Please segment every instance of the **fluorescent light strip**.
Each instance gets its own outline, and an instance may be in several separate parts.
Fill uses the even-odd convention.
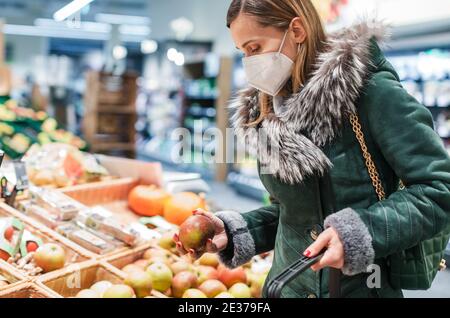
[[[96,14],[95,19],[97,22],[113,24],[117,24],[138,25],[147,25],[151,22],[150,18],[141,16],[122,15],[99,13],[100,14]]]
[[[109,32],[95,32],[83,30],[76,29],[60,28],[40,26],[20,25],[5,24],[3,30],[4,34],[10,35],[33,36],[40,37],[61,38],[76,39],[97,40],[104,41],[108,40],[110,36]],[[140,42],[146,38],[142,36],[130,35],[125,35],[121,34],[121,40],[125,42]]]
[[[89,4],[95,0],[74,0],[59,10],[55,12],[53,16],[54,20],[60,22],[65,20],[74,14],[82,9]]]

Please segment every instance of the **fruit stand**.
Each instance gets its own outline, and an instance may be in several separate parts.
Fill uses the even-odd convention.
[[[200,228],[205,234],[201,241],[191,243],[200,248],[208,237],[208,223],[199,216],[193,216],[192,211],[199,208],[209,210],[206,195],[187,192],[169,193],[162,186],[163,173],[159,164],[103,156],[98,158],[98,167],[87,164],[89,154],[79,154],[66,145],[50,145],[57,148],[57,154],[65,153],[64,158],[51,161],[60,163],[46,166],[48,178],[36,178],[36,173],[43,170],[31,158],[44,158],[39,153],[42,149],[30,149],[34,156],[24,156],[29,185],[12,203],[0,202],[0,298],[143,298],[243,298],[260,297],[263,283],[271,264],[271,255],[258,256],[242,267],[232,270],[219,263],[218,255],[206,253],[197,260],[178,252],[172,237],[175,233],[186,234],[186,245],[192,237],[188,236]],[[128,175],[126,167],[138,173]],[[2,196],[11,191],[2,188]],[[55,150],[46,148],[47,155]],[[8,175],[8,170],[2,170],[3,175]]]

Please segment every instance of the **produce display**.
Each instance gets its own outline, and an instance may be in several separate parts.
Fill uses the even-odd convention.
[[[111,179],[107,170],[99,164],[93,155],[82,152],[73,146],[60,143],[51,143],[42,146],[35,144],[29,148],[22,159],[26,164],[27,174],[30,181],[37,186],[67,187],[69,186]]]
[[[118,179],[81,187],[82,195],[77,194],[78,188],[65,192],[66,186],[109,177],[97,163],[91,165],[95,159],[69,145],[54,144],[42,146],[34,145],[24,158],[30,183],[24,194],[17,198],[14,207],[8,207],[3,214],[13,213],[0,219],[0,263],[10,274],[40,281],[57,295],[80,298],[260,298],[262,287],[271,265],[271,254],[258,256],[242,267],[230,270],[221,264],[216,254],[205,253],[196,261],[188,255],[180,255],[173,238],[176,232],[186,249],[204,253],[207,242],[215,235],[215,228],[210,219],[202,214],[193,215],[193,211],[200,209],[209,210],[204,195],[188,192],[170,193],[156,186],[140,184],[139,180],[131,178]],[[80,264],[82,289],[68,288],[73,269],[69,264]],[[0,289],[8,291],[9,282],[1,276]],[[46,183],[42,177],[43,170],[49,176]],[[55,173],[58,169],[64,173],[64,177]],[[50,293],[45,297],[54,297]]]
[[[71,133],[62,129],[58,129],[58,125],[55,119],[48,116],[45,112],[39,111],[35,111],[31,109],[18,106],[16,101],[10,99],[0,104],[0,142],[2,149],[11,159],[20,159],[33,144],[39,144],[43,145],[55,142],[68,144],[82,150],[86,149],[87,145],[85,141]]]

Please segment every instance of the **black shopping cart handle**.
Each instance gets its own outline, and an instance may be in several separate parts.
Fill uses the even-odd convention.
[[[285,286],[295,278],[316,263],[324,256],[325,250],[316,256],[311,258],[304,256],[290,266],[282,272],[269,282],[267,289],[267,298],[280,298],[281,293]]]

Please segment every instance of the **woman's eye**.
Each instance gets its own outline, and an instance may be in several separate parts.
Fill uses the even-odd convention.
[[[260,48],[259,46],[255,47],[254,47],[250,49],[250,52],[253,54],[259,52]]]

